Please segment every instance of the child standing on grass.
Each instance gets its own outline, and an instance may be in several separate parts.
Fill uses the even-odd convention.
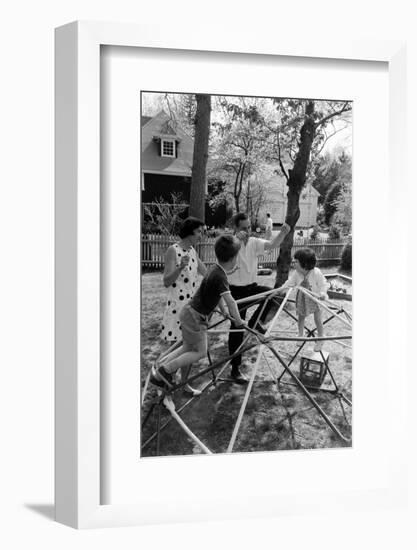
[[[178,370],[189,366],[205,357],[207,353],[207,331],[209,318],[217,306],[224,312],[226,304],[230,316],[234,319],[234,323],[240,328],[244,326],[236,303],[231,294],[227,278],[227,273],[233,270],[236,264],[238,254],[241,244],[237,238],[231,235],[223,235],[216,240],[214,248],[217,262],[204,277],[199,288],[193,297],[183,308],[180,314],[181,329],[183,342],[182,346],[165,357],[152,368],[150,381],[154,384],[169,390],[174,385],[173,374]],[[194,390],[195,395],[202,392]]]
[[[321,270],[316,267],[316,256],[313,250],[309,248],[304,248],[295,252],[294,257],[294,269],[287,280],[278,290],[281,294],[289,288],[298,286],[303,287],[310,291],[318,299],[323,300],[327,298],[327,290],[328,284]],[[322,338],[324,334],[321,309],[319,305],[302,291],[298,291],[296,298],[296,309],[298,317],[298,337],[304,337],[304,330],[305,320],[308,315],[314,314],[314,318],[318,336]],[[315,344],[314,351],[320,351],[322,348],[322,342],[318,340]]]

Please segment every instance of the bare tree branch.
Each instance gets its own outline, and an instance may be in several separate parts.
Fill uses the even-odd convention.
[[[348,127],[348,123],[347,125],[341,128],[336,130],[332,133],[329,135],[324,131],[325,138],[322,145],[321,146],[317,151],[318,154],[320,154],[328,140],[338,133],[344,130]]]
[[[279,164],[283,174],[287,181],[288,181],[289,177],[287,171],[286,171],[282,161],[281,151],[280,138],[280,130],[278,126],[277,128],[277,132],[276,130],[277,136],[278,157]]]
[[[352,108],[349,102],[345,102],[342,108],[337,111],[335,111],[322,118],[322,119],[315,124],[316,128],[317,128],[322,125],[327,121],[345,112],[351,111],[353,109]]]

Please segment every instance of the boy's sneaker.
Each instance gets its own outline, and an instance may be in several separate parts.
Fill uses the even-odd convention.
[[[194,388],[188,384],[183,387],[183,390],[182,390],[185,395],[196,397],[202,394],[202,391],[198,389]]]
[[[172,374],[168,373],[162,366],[158,367],[152,366],[151,371],[150,382],[159,387],[169,390],[173,388],[174,384]]]
[[[258,322],[255,328],[256,328],[257,331],[264,335],[267,331],[268,329],[266,325],[260,322]]]
[[[267,328],[264,324],[259,321],[256,324],[256,326],[254,326],[254,323],[251,319],[248,324],[248,327],[253,329],[263,335],[264,334],[267,332]]]

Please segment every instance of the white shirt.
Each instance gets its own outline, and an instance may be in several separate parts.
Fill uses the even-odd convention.
[[[267,218],[266,225],[266,231],[271,230],[272,232],[273,227],[273,223],[272,218],[268,217],[270,218]]]
[[[307,276],[307,281],[311,286],[312,292],[319,294],[327,292],[328,284],[326,279],[320,269],[315,268],[309,272]],[[300,274],[294,269],[290,274],[287,280],[281,288],[288,288],[298,286],[301,284],[304,279],[304,275]]]
[[[258,266],[258,256],[259,256],[265,253],[265,243],[270,242],[263,239],[259,239],[255,237],[249,237],[248,241],[246,245],[242,242],[238,255],[237,263],[236,265],[238,269],[228,276],[229,284],[236,286],[245,286],[256,282]]]

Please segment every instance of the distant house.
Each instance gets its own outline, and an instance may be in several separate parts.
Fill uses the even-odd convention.
[[[266,189],[266,195],[267,199],[259,210],[258,223],[263,225],[266,221],[266,213],[269,212],[274,224],[282,224],[285,220],[287,205],[287,195],[288,189],[285,178],[276,174],[270,176],[264,184]],[[306,228],[316,225],[317,217],[317,206],[319,193],[311,184],[307,184],[302,191],[300,198],[300,217],[297,223],[297,227]]]
[[[141,138],[142,194],[142,203],[150,203],[161,197],[167,202],[171,202],[171,193],[180,193],[183,202],[188,204],[190,195],[191,175],[193,156],[194,140],[183,131],[163,110],[153,117],[142,116],[141,120],[142,134]]]

